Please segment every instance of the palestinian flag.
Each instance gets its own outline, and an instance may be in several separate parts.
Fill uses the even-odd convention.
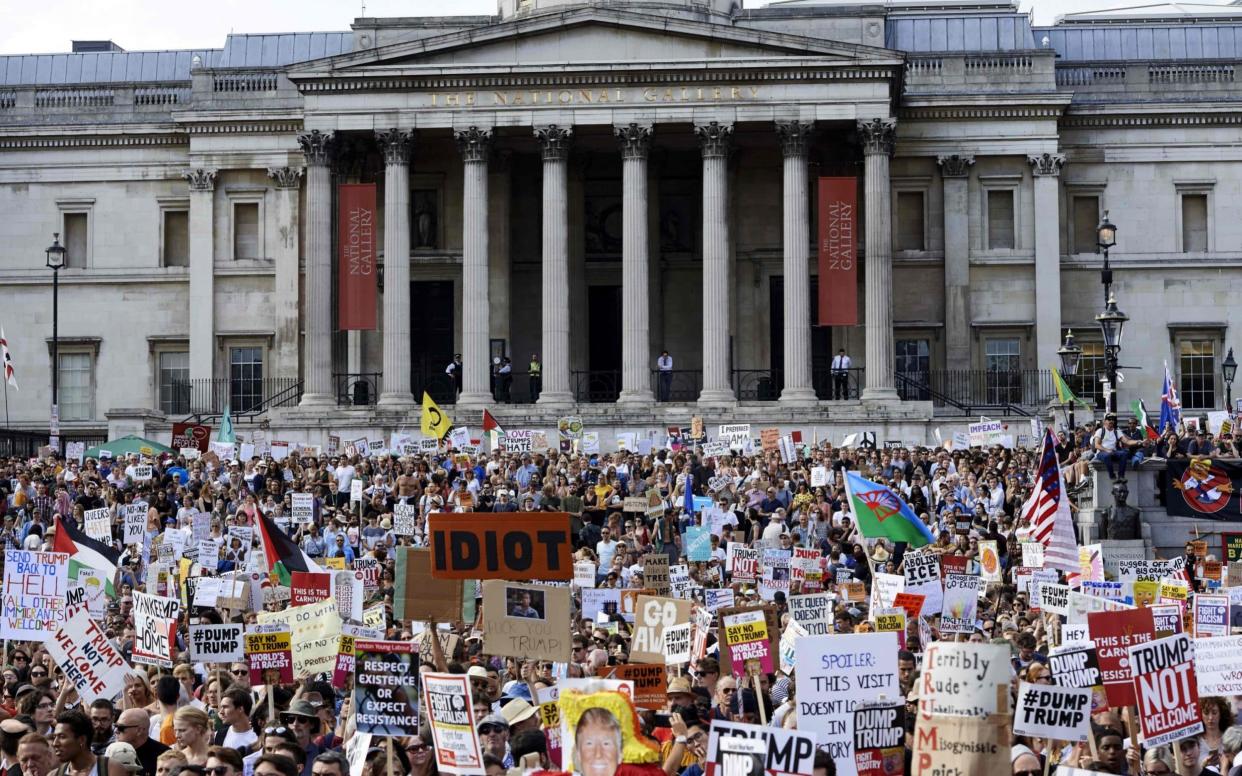
[[[56,517],[55,522],[56,533],[53,544],[53,552],[69,553],[69,578],[77,580],[81,567],[90,568],[104,574],[107,580],[107,593],[111,598],[114,594],[113,584],[118,572],[118,565],[121,553],[102,542],[88,536],[71,521]]]
[[[1154,441],[1160,437],[1149,421],[1149,417],[1142,399],[1139,399],[1132,402],[1132,410],[1140,426],[1144,429],[1146,439]]]
[[[504,430],[487,409],[483,410],[482,426],[484,435],[490,439],[491,447],[494,451],[499,448],[499,440],[504,434]]]
[[[281,585],[290,586],[292,572],[320,572],[324,570],[301,550],[300,546],[277,526],[272,519],[260,513],[258,519],[265,555],[269,569],[277,575]]]

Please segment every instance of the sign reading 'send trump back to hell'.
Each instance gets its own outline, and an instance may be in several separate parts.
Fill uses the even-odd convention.
[[[568,513],[546,513],[444,514],[436,513],[429,517],[430,540],[433,558],[432,577],[444,579],[573,580],[573,570],[570,519]]]

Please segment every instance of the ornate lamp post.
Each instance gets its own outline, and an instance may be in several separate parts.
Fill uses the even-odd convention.
[[[66,266],[67,250],[59,242],[59,233],[54,233],[54,243],[46,249],[46,266],[53,271],[53,327],[52,350],[52,408],[53,414],[58,420],[58,374],[59,370],[58,357],[58,285],[59,271]]]
[[[1061,363],[1061,370],[1063,377],[1072,377],[1076,375],[1078,370],[1082,353],[1082,348],[1076,344],[1072,331],[1068,331],[1063,344],[1057,352]],[[1069,402],[1067,407],[1069,427],[1072,431],[1076,427],[1075,422],[1073,402]]]
[[[1223,378],[1225,382],[1227,395],[1226,410],[1233,413],[1232,392],[1232,384],[1235,379],[1238,365],[1234,357],[1232,348],[1230,348],[1226,357],[1222,363],[1222,370]]]

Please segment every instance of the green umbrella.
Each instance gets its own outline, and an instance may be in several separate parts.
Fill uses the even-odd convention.
[[[109,451],[114,459],[125,455],[134,454],[153,456],[168,452],[174,452],[170,447],[148,439],[132,435],[128,435],[117,439],[111,440],[86,450],[85,457],[98,459],[101,451]]]

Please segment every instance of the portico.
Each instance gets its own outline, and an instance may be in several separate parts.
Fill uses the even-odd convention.
[[[460,190],[443,189],[444,220],[461,224],[460,259],[445,267],[460,293],[460,319],[452,345],[464,362],[459,406],[493,405],[492,360],[509,354],[515,371],[524,371],[527,342],[543,361],[540,403],[554,409],[576,403],[581,372],[601,380],[587,330],[601,328],[591,317],[605,295],[585,296],[603,280],[619,280],[615,401],[637,407],[653,402],[655,357],[668,348],[691,379],[698,403],[726,407],[739,400],[734,373],[757,330],[737,288],[767,256],[738,265],[740,229],[749,229],[739,167],[779,184],[779,254],[772,257],[784,322],[774,342],[783,359],[771,397],[793,407],[817,401],[812,381],[813,175],[842,170],[861,178],[859,198],[866,201],[864,256],[866,401],[895,401],[888,161],[893,145],[893,99],[902,60],[886,49],[816,41],[780,33],[686,25],[674,35],[656,34],[651,15],[583,7],[554,17],[497,24],[470,41],[469,57],[453,37],[362,50],[290,69],[289,76],[307,100],[301,146],[355,147],[361,139],[383,153],[384,226],[381,406],[406,407],[419,400],[409,379],[410,341],[420,339],[418,310],[411,311],[410,277],[432,271],[411,248],[410,187],[429,155],[445,177],[460,175]],[[331,329],[332,307],[306,299],[306,385],[330,381],[330,365],[312,357],[312,331]],[[597,41],[589,56],[549,64],[549,24],[570,21],[574,40]],[[325,176],[307,175],[307,205],[331,219],[332,183]],[[534,217],[538,236],[537,263],[510,243],[525,213]],[[331,246],[307,239],[308,288],[331,278],[312,279],[313,268],[331,267]],[[615,164],[620,185],[595,195],[591,173]],[[670,277],[698,273],[693,293],[669,299]],[[673,165],[698,171],[679,191],[664,178]],[[710,39],[731,54],[694,58]],[[516,290],[536,272],[538,302]],[[617,234],[601,238],[591,229],[614,217]],[[637,48],[664,52],[639,62],[625,52]],[[506,202],[488,193],[496,182],[504,185]],[[533,310],[539,311],[535,332],[523,332]],[[450,138],[458,153],[451,163],[443,155]],[[597,203],[609,197],[608,214],[599,216]],[[533,184],[538,203],[520,197]],[[526,178],[536,154],[538,180]]]

